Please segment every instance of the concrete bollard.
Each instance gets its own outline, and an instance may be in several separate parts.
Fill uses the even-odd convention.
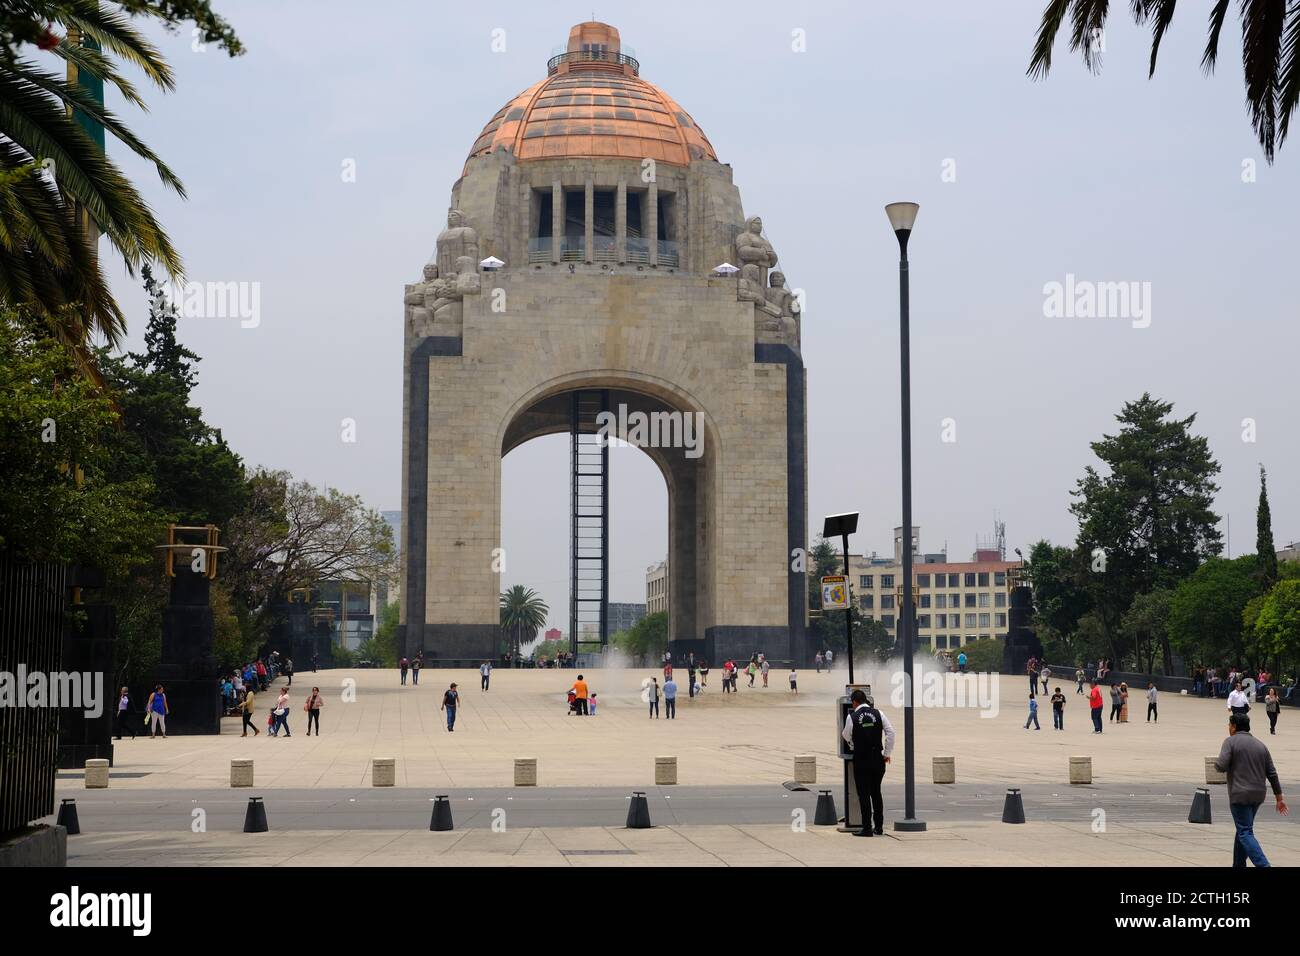
[[[514,758],[514,786],[537,786],[537,758]]]
[[[1226,772],[1219,772],[1215,766],[1217,756],[1207,756],[1204,758],[1205,774],[1205,783],[1213,785],[1226,785],[1227,781],[1227,777]]]
[[[817,784],[817,771],[816,756],[812,754],[799,754],[794,757],[794,781],[801,784]]]
[[[395,787],[395,758],[387,757],[377,757],[372,759],[372,787]]]
[[[1092,756],[1070,756],[1069,761],[1069,784],[1074,785],[1090,785],[1092,781]]]
[[[232,759],[230,763],[230,787],[252,787],[254,783],[254,759],[242,758],[240,759]]]
[[[933,784],[956,784],[955,756],[933,756],[932,761]]]
[[[84,788],[89,789],[103,789],[109,787],[109,763],[107,759],[87,759],[85,766]]]
[[[655,782],[656,786],[671,785],[677,785],[677,758],[673,756],[655,756]]]

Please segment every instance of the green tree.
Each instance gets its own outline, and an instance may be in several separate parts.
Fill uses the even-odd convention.
[[[127,0],[119,6],[91,0],[24,0],[5,4],[0,14],[0,267],[0,300],[32,309],[72,350],[82,371],[93,369],[85,344],[96,334],[109,346],[116,344],[126,324],[106,281],[98,257],[85,239],[83,216],[104,236],[130,272],[153,261],[172,275],[180,274],[182,260],[146,202],[96,139],[104,131],[155,169],[163,184],[184,197],[184,187],[167,165],[91,92],[85,82],[112,84],[127,103],[144,109],[145,101],[114,64],[114,59],[128,62],[164,93],[174,89],[173,74],[160,53],[130,22],[130,16],[146,16],[172,27],[191,19],[232,54],[243,52],[231,29],[203,3],[192,0]],[[79,79],[73,82],[25,57],[34,48],[46,49],[75,68]]]
[[[101,351],[98,363],[120,408],[124,432],[116,446],[119,476],[141,473],[150,475],[156,488],[156,503],[182,524],[215,524],[223,528],[242,507],[247,493],[243,462],[228,446],[219,430],[205,423],[201,410],[189,401],[198,378],[193,366],[201,359],[176,340],[177,317],[175,307],[167,301],[147,265],[143,268],[144,284],[150,302],[144,354],[129,353],[126,360],[114,359]]]
[[[110,401],[75,374],[77,360],[69,346],[49,337],[36,318],[7,310],[0,313],[0,453],[0,546],[36,560],[86,564],[102,569],[111,577],[122,577],[155,558],[156,530],[167,517],[151,504],[155,491],[147,475],[114,480],[110,473],[117,436],[118,414]]]
[[[611,640],[616,649],[627,655],[632,665],[638,667],[660,660],[667,647],[669,635],[669,624],[667,612],[657,612],[648,615],[630,628],[615,635]]]
[[[513,655],[518,658],[522,644],[532,640],[540,629],[545,626],[549,612],[548,606],[535,591],[522,585],[513,585],[500,595],[500,622],[503,634],[510,643]]]
[[[1290,119],[1300,98],[1300,4],[1283,0],[1241,0],[1239,5],[1242,34],[1242,60],[1248,110],[1253,128],[1269,163],[1288,135]],[[1049,0],[1043,13],[1028,72],[1031,77],[1044,78],[1050,70],[1053,44],[1068,15],[1071,21],[1069,50],[1080,54],[1087,69],[1099,72],[1101,45],[1097,41],[1105,27],[1112,4],[1107,0]],[[1132,0],[1128,7],[1136,24],[1150,26],[1152,34],[1148,76],[1154,75],[1161,42],[1173,19],[1177,0]],[[1207,43],[1199,63],[1206,72],[1212,72],[1217,62],[1220,37],[1230,5],[1229,0],[1216,0],[1210,6]]]
[[[1170,418],[1173,405],[1145,395],[1126,404],[1117,417],[1121,430],[1090,445],[1105,467],[1104,473],[1090,465],[1072,493],[1077,500],[1070,506],[1079,523],[1078,547],[1093,560],[1085,584],[1112,658],[1121,663],[1130,647],[1123,633],[1121,623],[1134,597],[1160,587],[1173,587],[1222,549],[1217,517],[1211,507],[1219,486],[1213,481],[1220,467],[1210,454],[1206,439],[1192,434],[1195,414],[1183,419]]]
[[[1165,665],[1164,674],[1172,671],[1168,624],[1173,591],[1167,588],[1157,588],[1150,592],[1135,596],[1123,619],[1123,630],[1132,639],[1139,664],[1139,669],[1148,674],[1155,673],[1154,664],[1157,652],[1161,653]]]
[[[370,659],[378,661],[384,667],[396,666],[398,660],[397,647],[397,630],[400,624],[400,607],[397,602],[385,604],[381,609],[379,625],[368,645],[368,654]]]
[[[1235,559],[1213,558],[1207,561],[1175,589],[1169,605],[1168,629],[1171,645],[1188,661],[1207,665],[1225,664],[1229,666],[1254,663],[1243,636],[1243,615],[1248,604],[1260,592],[1255,555],[1244,555]]]
[[[1293,657],[1300,651],[1300,578],[1292,577],[1278,582],[1265,597],[1261,604],[1255,623],[1255,633],[1269,653]]]
[[[1271,512],[1268,499],[1265,468],[1260,465],[1260,494],[1257,509],[1257,552],[1258,566],[1261,582],[1266,589],[1271,587],[1278,581],[1278,563],[1271,525]]]
[[[1047,540],[1040,540],[1031,547],[1029,558],[1025,565],[1025,574],[1033,589],[1035,614],[1034,625],[1044,644],[1059,644],[1070,661],[1077,661],[1080,650],[1074,646],[1080,619],[1091,609],[1091,600],[1084,584],[1088,567],[1086,559],[1075,549],[1051,545]]]

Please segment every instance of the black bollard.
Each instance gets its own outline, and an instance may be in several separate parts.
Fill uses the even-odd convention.
[[[75,800],[70,798],[64,798],[61,803],[56,820],[56,825],[64,826],[68,835],[77,835],[81,833]]]
[[[626,828],[651,828],[652,824],[650,818],[647,800],[643,791],[634,791],[630,801],[629,810],[626,823]]]
[[[244,828],[244,833],[256,833],[267,832],[269,828],[265,807],[260,797],[250,797],[245,819]]]
[[[1010,824],[1022,824],[1026,822],[1021,792],[1018,788],[1008,788],[1004,803],[1002,822]]]
[[[453,831],[453,823],[450,805],[446,795],[437,795],[434,804],[429,831]]]
[[[1197,788],[1188,818],[1188,823],[1199,824],[1212,824],[1211,800],[1209,792],[1207,788]]]
[[[838,822],[838,818],[833,797],[831,790],[820,790],[816,806],[814,825],[819,826],[835,826]]]

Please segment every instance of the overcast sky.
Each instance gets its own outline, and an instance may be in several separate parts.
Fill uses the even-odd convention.
[[[1231,553],[1253,550],[1258,462],[1268,466],[1277,545],[1300,537],[1296,411],[1297,319],[1294,290],[1300,141],[1283,148],[1273,168],[1264,163],[1244,109],[1235,6],[1214,77],[1198,71],[1206,16],[1195,4],[1178,11],[1154,80],[1145,79],[1149,39],[1115,3],[1100,76],[1092,76],[1058,43],[1054,72],[1045,83],[1024,76],[1043,2],[701,4],[663,0],[596,6],[640,58],[643,73],[692,114],[735,175],[747,215],[761,215],[791,285],[807,290],[802,349],[808,372],[810,528],[836,510],[863,512],[853,550],[888,552],[900,517],[896,244],[881,206],[903,198],[922,204],[911,247],[914,513],[924,548],[964,560],[1000,516],[1012,547],[1074,540],[1069,493],[1123,402],[1147,391],[1192,414],[1223,468],[1217,510],[1231,519]],[[432,253],[454,182],[480,129],[509,98],[544,76],[547,57],[592,10],[590,3],[218,2],[249,50],[241,59],[194,49],[190,33],[157,37],[178,75],[174,95],[151,94],[147,117],[109,100],[184,179],[188,202],[164,192],[147,166],[113,149],[164,221],[193,279],[261,283],[260,325],[244,329],[238,320],[183,321],[180,338],[203,357],[196,400],[244,459],[356,493],[377,509],[401,509],[402,292]],[[567,630],[567,438],[554,436],[517,449],[504,461],[503,534],[511,583],[537,587]],[[666,492],[660,474],[641,453],[626,448],[614,454],[613,600],[644,601],[644,569],[666,555]],[[1151,283],[1148,318],[1047,317],[1045,284],[1081,280]],[[139,347],[145,325],[143,296],[120,274],[114,288],[129,309],[129,347]],[[341,441],[342,419],[356,419],[357,442]],[[493,30],[504,30],[506,52],[492,52]],[[1256,422],[1256,441],[1242,441],[1244,418]],[[792,50],[793,31],[804,30],[806,52]],[[956,441],[943,441],[944,419],[952,419]],[[355,183],[340,174],[354,160]]]

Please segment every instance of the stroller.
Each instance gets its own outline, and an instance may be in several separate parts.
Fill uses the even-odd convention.
[[[568,714],[566,715],[574,715],[579,713],[579,709],[576,696],[576,692],[572,688],[567,692]]]

